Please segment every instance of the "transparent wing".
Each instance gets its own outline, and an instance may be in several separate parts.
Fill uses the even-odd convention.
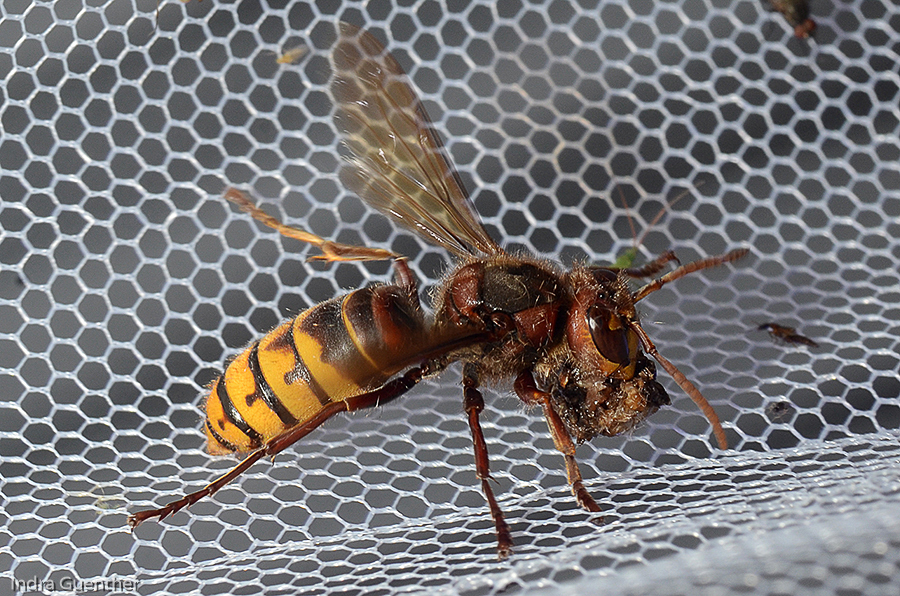
[[[331,91],[337,107],[335,121],[351,154],[341,172],[342,183],[370,205],[432,243],[444,247],[456,255],[495,254],[502,252],[481,224],[457,173],[449,161],[425,111],[408,78],[392,55],[370,34],[352,25],[341,23],[337,42],[331,57],[333,73]]]

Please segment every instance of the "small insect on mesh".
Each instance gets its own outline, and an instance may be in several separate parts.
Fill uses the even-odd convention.
[[[3,3],[0,112],[0,351],[2,490],[0,592],[100,589],[142,593],[496,594],[513,592],[659,594],[890,594],[900,582],[900,529],[892,512],[900,505],[900,223],[900,8],[888,0],[810,3],[816,34],[806,41],[761,2],[716,0],[492,3],[163,2],[111,1],[59,0]],[[662,353],[697,385],[722,418],[732,448],[719,451],[701,413],[668,376],[659,375],[674,402],[627,436],[595,439],[577,450],[587,488],[605,510],[602,523],[576,505],[544,421],[503,387],[486,391],[484,422],[496,492],[512,528],[516,551],[506,563],[496,561],[494,530],[478,485],[456,367],[383,408],[335,418],[272,462],[261,462],[218,494],[163,522],[128,530],[126,515],[199,488],[236,462],[205,455],[199,401],[228,356],[302,309],[351,289],[392,279],[389,263],[323,265],[305,262],[306,249],[257,224],[221,198],[229,185],[251,192],[268,212],[329,239],[404,253],[424,289],[433,288],[450,262],[447,254],[394,227],[341,187],[336,174],[342,155],[327,93],[329,39],[341,19],[364,27],[382,40],[409,74],[492,236],[506,248],[572,262],[609,263],[633,245],[665,205],[681,194],[640,245],[637,265],[672,249],[683,262],[744,246],[752,252],[741,262],[684,278],[641,302],[644,325]],[[793,327],[820,347],[777,342],[760,325]],[[310,51],[289,65],[277,59],[301,45]]]

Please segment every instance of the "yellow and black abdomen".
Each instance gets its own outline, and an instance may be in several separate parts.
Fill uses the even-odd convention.
[[[291,320],[285,322],[251,345],[228,364],[222,376],[213,382],[206,403],[206,428],[209,452],[215,454],[252,451],[292,427],[309,419],[329,403],[340,401],[376,388],[416,359],[425,336],[425,324],[415,296],[401,286],[377,286],[356,291],[310,308]]]

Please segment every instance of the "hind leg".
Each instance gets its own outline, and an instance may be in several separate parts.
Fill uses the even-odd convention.
[[[287,430],[247,456],[244,460],[225,474],[203,488],[167,504],[161,508],[141,511],[129,516],[127,522],[133,529],[144,521],[156,517],[161,520],[195,503],[206,496],[210,496],[242,474],[263,457],[276,455],[317,428],[332,416],[340,412],[351,411],[378,406],[398,398],[418,383],[423,377],[436,372],[431,365],[427,364],[409,370],[403,375],[387,383],[380,388],[373,391],[328,404],[307,420]]]

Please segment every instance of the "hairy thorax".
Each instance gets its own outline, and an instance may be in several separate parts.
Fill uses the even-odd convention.
[[[451,359],[465,361],[475,365],[483,379],[488,382],[513,377],[520,371],[531,368],[544,357],[550,348],[561,340],[566,314],[571,298],[562,277],[552,265],[539,260],[505,256],[473,259],[457,268],[449,275],[436,299],[435,324],[437,336],[465,331],[472,334],[484,334],[485,341],[453,353]]]

